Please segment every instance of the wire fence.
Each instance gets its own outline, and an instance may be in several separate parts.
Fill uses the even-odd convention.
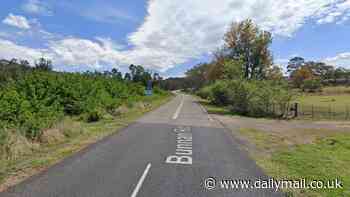
[[[282,117],[290,119],[295,118],[301,119],[318,120],[350,120],[350,105],[343,105],[345,106],[335,105],[322,106],[316,105],[308,105],[296,103],[292,103],[291,105],[286,106],[274,104],[268,106],[268,113],[276,117]]]
[[[306,119],[319,120],[325,119],[328,120],[350,120],[350,106],[348,105],[341,106],[337,105],[320,106],[314,105],[298,105],[298,110],[297,117]]]

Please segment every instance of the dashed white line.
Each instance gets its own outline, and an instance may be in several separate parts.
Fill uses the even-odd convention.
[[[175,119],[173,120],[177,119],[182,108],[184,103],[184,95],[182,95],[182,99],[181,102],[173,116],[172,119]]]
[[[136,197],[139,191],[140,190],[143,183],[151,167],[151,163],[149,163],[143,173],[143,174],[138,182],[138,183],[135,188],[131,196],[132,197]]]

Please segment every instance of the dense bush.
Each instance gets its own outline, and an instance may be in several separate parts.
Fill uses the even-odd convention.
[[[135,102],[144,96],[144,87],[138,84],[119,80],[110,77],[97,74],[61,73],[46,71],[34,70],[27,73],[22,77],[15,80],[11,80],[1,87],[0,92],[0,123],[10,128],[21,128],[26,136],[35,139],[39,137],[43,128],[49,128],[54,123],[65,115],[81,115],[86,114],[86,121],[91,122],[101,119],[101,112],[106,111],[111,111],[124,103]],[[157,94],[163,91],[156,89]]]
[[[96,122],[102,119],[103,115],[101,111],[97,110],[91,110],[91,111],[86,113],[85,121],[89,123]]]
[[[274,82],[266,81],[256,81],[234,80],[226,80],[224,81],[218,81],[212,85],[201,90],[199,93],[200,96],[210,100],[214,104],[219,105],[223,105],[229,107],[232,112],[239,114],[253,116],[257,117],[262,116],[277,115],[281,116],[285,114],[288,108],[289,104],[292,99],[293,94],[287,88],[287,87],[281,84],[275,84]],[[209,97],[206,95],[210,95]]]
[[[202,88],[197,92],[197,94],[198,96],[205,99],[212,100],[211,97],[212,99],[212,86],[206,86]]]
[[[226,105],[230,103],[230,97],[228,89],[229,89],[229,85],[228,81],[218,81],[210,87],[209,86],[209,90],[212,92],[209,95],[211,96],[212,100],[213,103],[219,105]]]
[[[309,80],[305,80],[301,86],[302,91],[313,92],[317,92],[321,91],[322,87],[322,84],[320,80],[316,79],[307,79]]]

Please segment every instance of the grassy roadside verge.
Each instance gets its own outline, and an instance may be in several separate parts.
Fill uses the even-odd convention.
[[[155,109],[172,99],[172,95],[167,95],[163,96],[157,96],[145,98],[143,101],[127,107],[119,115],[115,116],[108,115],[98,122],[92,123],[86,123],[81,121],[77,118],[66,118],[56,126],[65,129],[74,130],[69,137],[64,137],[49,143],[41,144],[34,147],[31,153],[24,154],[14,159],[9,160],[5,159],[0,159],[0,191],[4,190],[10,186],[14,185],[35,174],[46,169],[56,163],[69,156],[102,139],[107,136],[117,132],[146,113]]]
[[[282,121],[239,117],[229,113],[226,109],[212,105],[202,100],[201,104],[206,108],[209,113],[219,115],[221,122],[231,129],[233,135],[243,142],[241,145],[267,174],[272,177],[279,180],[298,180],[304,177],[307,181],[318,180],[326,181],[337,179],[342,181],[343,185],[343,189],[295,189],[285,190],[289,196],[304,196],[308,197],[329,196],[350,196],[350,173],[349,169],[350,163],[350,135],[348,123],[332,123],[338,126],[348,126],[335,131],[330,125],[331,123],[324,123],[322,125],[329,125],[329,127],[318,128],[320,123],[308,121]]]
[[[343,189],[290,189],[285,191],[291,196],[330,196],[349,196],[350,192],[349,188],[350,182],[350,171],[347,169],[350,164],[350,134],[336,134],[314,140],[314,142],[306,144],[297,144],[291,145],[284,142],[287,140],[278,136],[254,129],[245,128],[241,128],[239,132],[251,142],[257,149],[253,151],[249,151],[251,156],[255,159],[258,165],[270,176],[280,180],[298,180],[304,177],[307,181],[320,180],[325,183],[330,180],[332,181],[336,179],[340,180],[343,185]]]

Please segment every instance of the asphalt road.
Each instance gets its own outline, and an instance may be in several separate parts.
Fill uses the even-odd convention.
[[[260,179],[267,180],[268,178],[245,153],[239,149],[237,144],[230,134],[208,115],[202,107],[194,101],[191,96],[179,95],[167,104],[148,114],[122,131],[105,139],[100,142],[52,167],[46,171],[27,180],[3,193],[0,193],[0,197],[132,197],[186,197],[233,196],[237,197],[244,196],[282,196],[282,194],[266,189],[252,189],[250,184],[248,189],[225,189],[221,188],[220,179],[249,179],[253,182]],[[205,188],[205,179],[210,177],[216,178],[216,188],[209,190]],[[208,186],[213,186],[212,182],[208,182]]]

